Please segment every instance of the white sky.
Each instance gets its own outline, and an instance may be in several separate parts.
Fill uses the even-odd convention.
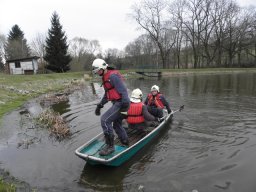
[[[74,1],[66,0],[0,0],[0,33],[7,35],[14,24],[18,24],[21,29],[24,33],[26,39],[30,42],[35,37],[37,33],[47,33],[51,25],[50,20],[53,12],[56,11],[60,18],[60,22],[69,40],[75,37],[82,37],[91,40],[98,39],[103,49],[114,48],[122,49],[131,41],[141,34],[141,31],[136,30],[136,23],[127,17],[127,13],[131,12],[130,8],[135,1],[136,0],[72,0]]]
[[[66,0],[0,0],[0,33],[7,36],[13,25],[18,24],[22,31],[23,31],[28,42],[35,38],[37,33],[46,33],[51,26],[50,20],[53,12],[56,11],[60,17],[60,22],[69,40],[75,37],[82,37],[91,40],[98,39],[103,49],[114,48],[123,49],[128,43],[132,41],[143,32],[136,30],[137,26],[135,22],[128,18],[127,14],[131,12],[130,8],[134,3],[140,0],[72,0],[74,1]],[[243,6],[247,6],[251,4],[256,6],[256,0],[237,0]]]

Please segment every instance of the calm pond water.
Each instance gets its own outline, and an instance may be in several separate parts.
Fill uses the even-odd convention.
[[[75,149],[96,135],[101,132],[99,118],[94,115],[95,104],[104,91],[98,83],[87,85],[80,91],[75,92],[69,96],[69,102],[64,102],[52,107],[60,112],[68,121],[74,134],[70,138],[60,142],[49,136],[47,130],[35,127],[33,121],[29,120],[28,114],[22,109],[11,113],[5,117],[0,130],[0,168],[7,170],[14,177],[27,183],[38,191],[154,191],[189,192],[193,191],[204,192],[256,192],[255,178],[256,172],[255,162],[256,158],[256,73],[235,73],[233,74],[201,75],[188,75],[163,78],[159,80],[154,78],[138,79],[130,79],[126,80],[129,92],[138,87],[146,94],[154,83],[159,85],[161,91],[169,100],[173,110],[184,104],[186,109],[180,113],[176,113],[174,118],[159,135],[156,139],[144,148],[131,159],[120,167],[112,168],[101,166],[91,166],[74,154]],[[42,108],[35,100],[28,103],[26,107],[31,115],[35,114]],[[33,137],[33,143],[27,145],[23,142]],[[19,191],[29,191],[25,186]]]

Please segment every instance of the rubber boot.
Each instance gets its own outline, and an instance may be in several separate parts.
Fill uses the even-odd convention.
[[[104,147],[103,148],[99,153],[101,156],[106,156],[114,152],[115,151],[114,146],[114,135],[107,135],[106,133],[105,138],[105,143],[106,143]]]
[[[129,140],[127,139],[125,140],[120,140],[123,146],[124,146],[128,147],[129,145]]]

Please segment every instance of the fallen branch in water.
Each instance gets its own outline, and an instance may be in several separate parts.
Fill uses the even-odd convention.
[[[36,119],[39,120],[37,121],[47,127],[52,135],[56,137],[58,139],[63,139],[69,136],[70,136],[70,130],[68,125],[60,114],[48,108],[49,109],[44,110]]]

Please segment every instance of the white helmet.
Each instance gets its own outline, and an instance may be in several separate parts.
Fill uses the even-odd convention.
[[[95,59],[92,64],[92,69],[95,74],[101,69],[105,70],[108,66],[108,64],[102,59]]]
[[[138,89],[134,89],[132,92],[131,96],[130,101],[134,103],[138,103],[142,101],[142,97],[143,95],[141,90],[137,88]]]
[[[155,91],[159,92],[159,86],[155,85],[153,85],[151,89],[151,91]]]

